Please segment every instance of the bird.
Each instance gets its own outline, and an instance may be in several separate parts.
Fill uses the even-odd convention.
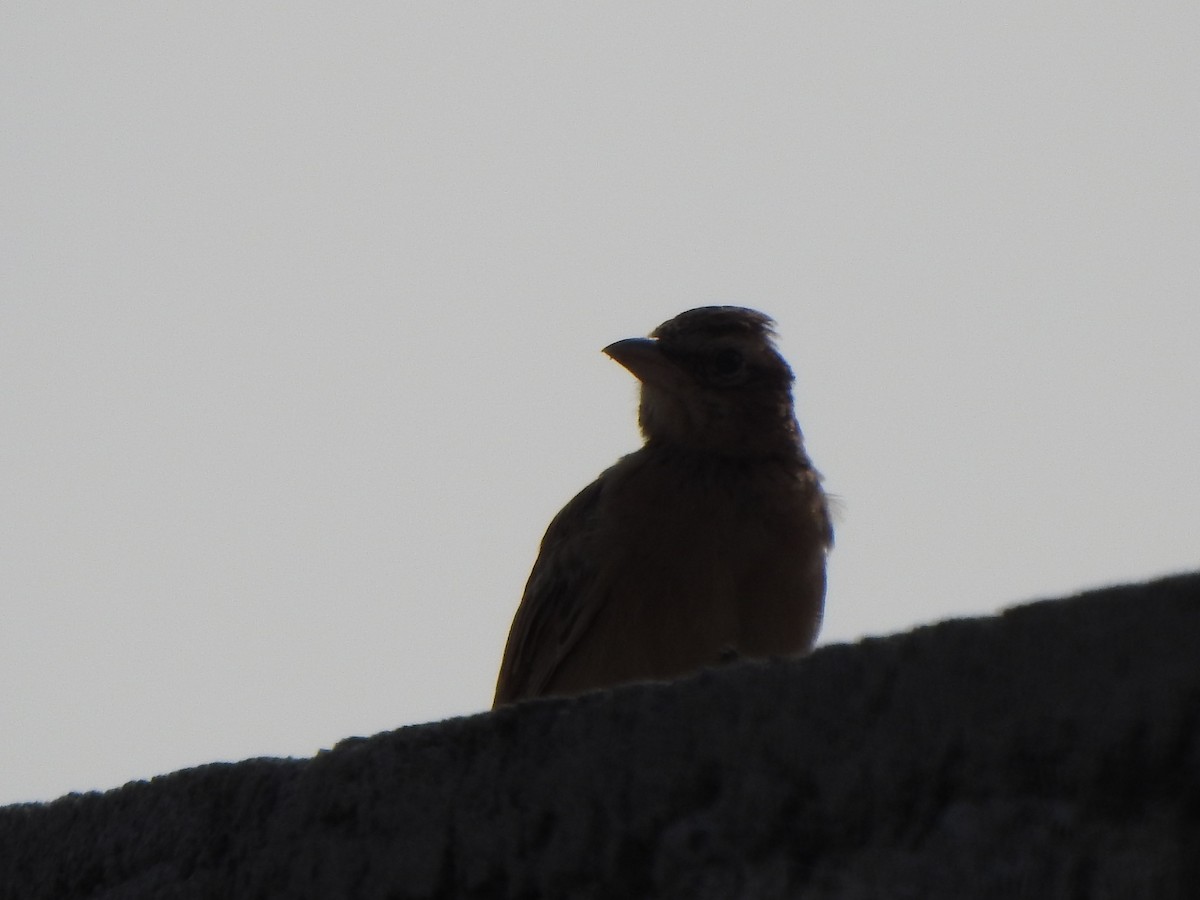
[[[812,649],[822,620],[826,587],[826,558],[834,542],[830,511],[821,477],[809,459],[793,407],[793,372],[775,346],[775,322],[761,311],[735,306],[710,306],[687,310],[662,324],[648,336],[615,341],[602,351],[640,380],[638,419],[644,446],[624,456],[570,500],[549,524],[510,629],[495,689],[493,709],[530,698],[573,695],[632,682],[667,681],[735,659],[801,655]]]

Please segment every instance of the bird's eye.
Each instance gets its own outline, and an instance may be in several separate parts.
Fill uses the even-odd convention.
[[[735,379],[742,371],[744,364],[743,356],[738,350],[731,348],[723,348],[715,353],[710,360],[708,368],[710,374],[714,379],[725,382]]]

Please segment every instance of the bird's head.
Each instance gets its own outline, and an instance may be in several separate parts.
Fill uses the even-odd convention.
[[[738,307],[720,306],[691,309],[660,325],[648,338],[633,338],[614,342],[603,351],[634,374],[642,383],[638,420],[648,445],[670,445],[685,450],[748,458],[796,452],[801,440],[792,407],[792,371],[773,345],[773,321],[762,312]]]

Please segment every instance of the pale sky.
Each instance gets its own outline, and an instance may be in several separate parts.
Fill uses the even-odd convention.
[[[506,633],[546,523],[575,492],[637,443],[635,380],[599,350],[694,306],[732,302],[776,317],[810,451],[841,504],[823,644],[1200,567],[1200,52],[1198,3],[918,3],[825,3],[9,4],[0,18],[0,782],[0,803],[52,798],[216,760],[308,755],[345,738],[487,709]]]

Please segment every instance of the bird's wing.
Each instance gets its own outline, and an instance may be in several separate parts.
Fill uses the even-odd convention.
[[[494,706],[542,695],[562,661],[579,640],[596,614],[602,598],[595,595],[596,574],[592,549],[598,512],[606,481],[605,473],[578,494],[557,514],[548,527],[511,627],[497,683]]]

